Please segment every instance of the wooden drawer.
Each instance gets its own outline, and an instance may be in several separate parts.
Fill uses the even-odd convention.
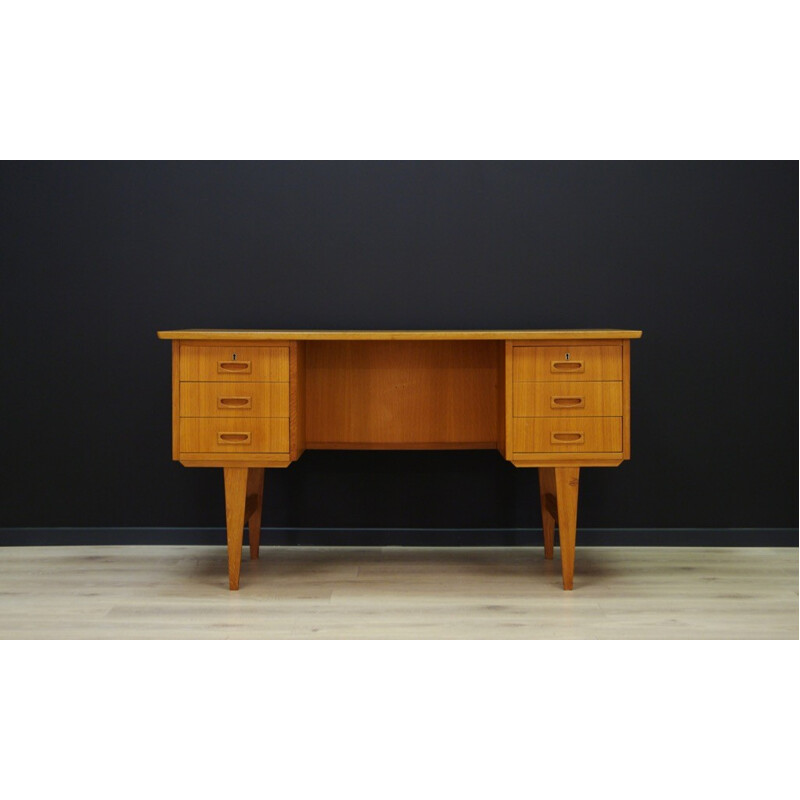
[[[622,382],[565,382],[555,381],[553,382],[518,382],[513,384],[513,416],[518,417],[580,417],[621,416],[623,413]]]
[[[611,345],[579,346],[565,345],[563,346],[514,346],[513,351],[513,381],[622,381],[622,346]]]
[[[188,345],[182,345],[180,353],[180,381],[242,381],[257,382],[264,381],[289,382],[289,347],[255,347]]]
[[[283,418],[219,419],[215,418],[181,418],[180,423],[180,449],[182,453],[289,453],[289,419]]]
[[[180,387],[180,416],[185,417],[289,417],[289,383],[268,383],[236,382],[234,386],[224,382],[183,382]]]
[[[513,423],[513,449],[515,453],[592,453],[611,452],[618,453],[622,451],[622,419],[618,417],[589,417],[581,419],[535,418],[514,418]]]

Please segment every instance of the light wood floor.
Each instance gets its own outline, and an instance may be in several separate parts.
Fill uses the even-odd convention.
[[[0,547],[0,639],[370,638],[501,639],[685,639],[798,638],[798,550],[794,548],[644,548],[578,547],[574,592],[562,592],[558,549],[554,561],[544,561],[541,548],[263,548],[259,562],[243,557],[241,591],[228,592],[225,548],[190,546],[109,546],[101,547]]]

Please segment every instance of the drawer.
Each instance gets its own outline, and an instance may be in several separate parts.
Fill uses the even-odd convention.
[[[180,418],[180,451],[186,453],[289,453],[289,420],[285,418],[220,419],[216,418]]]
[[[622,382],[565,382],[555,381],[553,382],[518,382],[513,384],[513,416],[518,417],[538,417],[623,416]]]
[[[289,383],[268,383],[236,382],[234,386],[224,382],[185,382],[180,385],[180,416],[185,417],[289,417]]]
[[[622,419],[618,417],[595,417],[562,419],[550,418],[514,418],[513,423],[513,449],[515,453],[574,453],[585,452],[590,453],[611,452],[618,453],[622,451]]]
[[[289,382],[289,347],[256,347],[183,345],[180,352],[180,381],[248,381],[253,382],[266,381]]]
[[[513,351],[513,381],[622,381],[622,347],[614,345],[576,346],[566,345],[564,346],[514,346]]]

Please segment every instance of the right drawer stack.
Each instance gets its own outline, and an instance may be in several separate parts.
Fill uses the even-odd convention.
[[[527,453],[620,453],[623,448],[623,388],[622,347],[617,345],[553,346],[518,345],[513,347],[512,377],[513,393],[513,450],[516,455]]]

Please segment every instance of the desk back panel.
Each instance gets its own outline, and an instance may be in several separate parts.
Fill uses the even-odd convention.
[[[503,372],[503,349],[494,341],[307,341],[305,345],[305,421],[307,448],[312,449],[416,449],[497,448],[501,376]]]

